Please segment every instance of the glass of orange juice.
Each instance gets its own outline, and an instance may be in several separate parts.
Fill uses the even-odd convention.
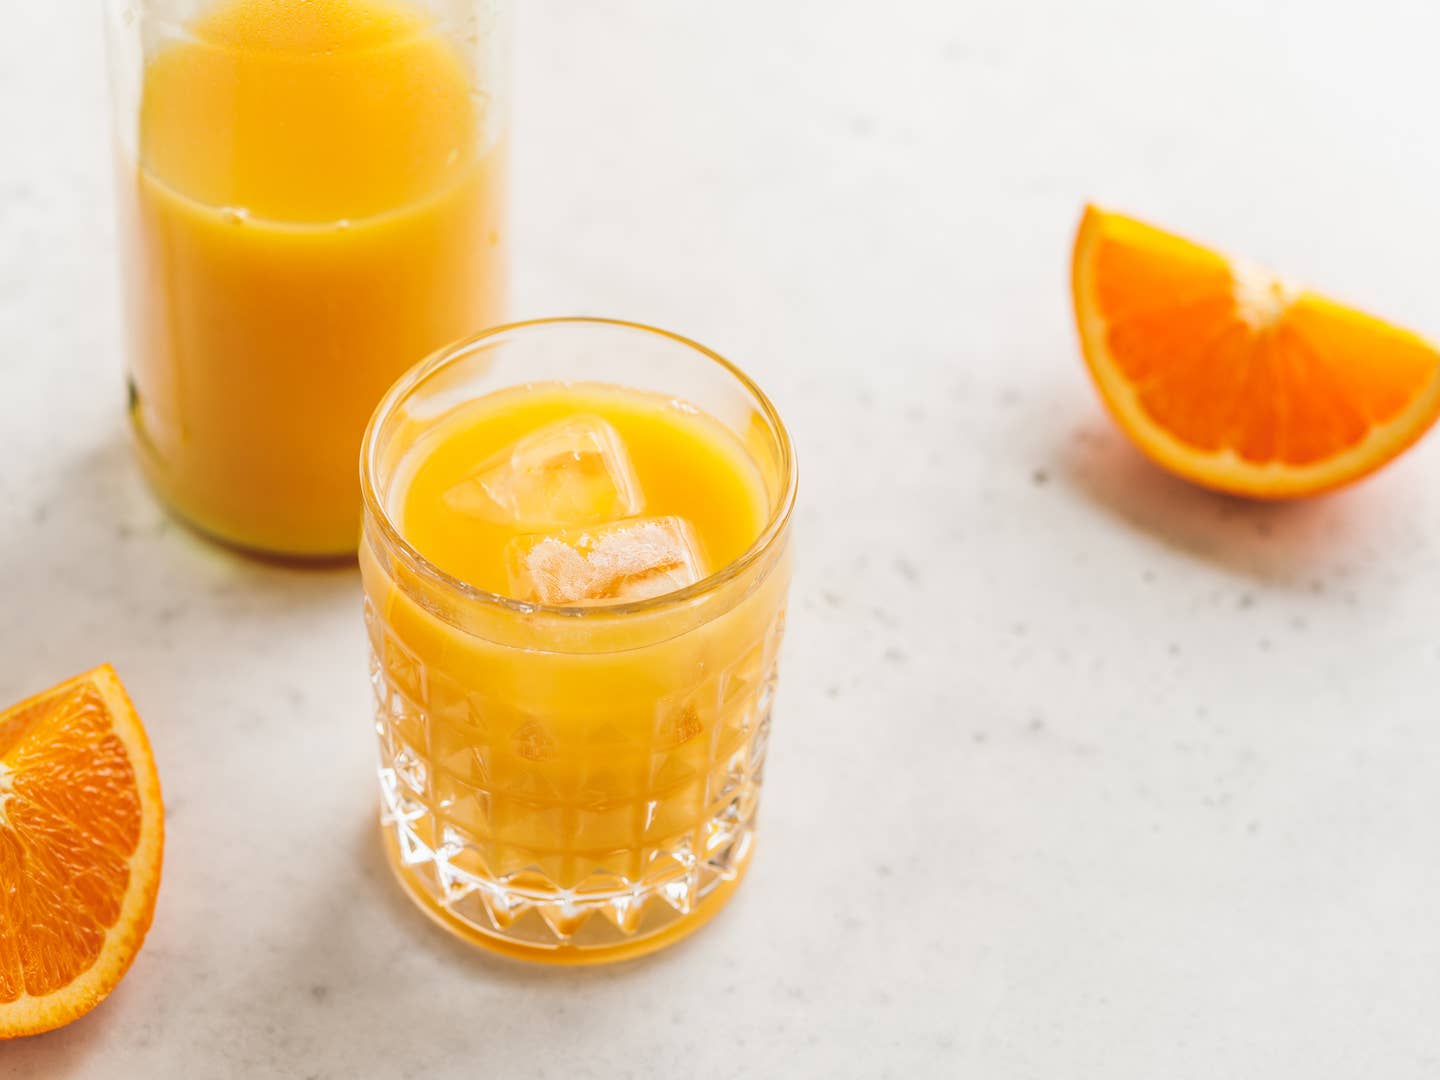
[[[382,831],[394,869],[413,899],[437,921],[464,938],[508,954],[563,963],[595,962],[648,952],[690,932],[714,914],[739,883],[751,856],[790,573],[789,526],[797,486],[789,436],[770,401],[737,367],[689,340],[641,325],[593,319],[557,319],[501,327],[442,350],[399,379],[371,419],[360,457],[365,520],[360,552],[379,742]]]
[[[497,0],[106,0],[118,145],[121,273],[128,335],[129,405],[137,454],[153,487],[179,515],[204,532],[238,546],[281,555],[325,557],[354,551],[359,533],[360,499],[353,466],[365,424],[379,397],[402,371],[441,345],[499,320],[503,299],[506,10]]]

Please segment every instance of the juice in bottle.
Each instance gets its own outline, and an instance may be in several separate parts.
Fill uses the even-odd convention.
[[[502,301],[503,134],[495,96],[479,86],[491,77],[472,26],[470,51],[462,52],[462,34],[432,9],[395,0],[224,0],[177,24],[146,21],[132,158],[125,154],[121,175],[122,263],[130,332],[131,412],[138,452],[151,483],[171,506],[200,529],[243,547],[299,556],[339,555],[356,547],[360,503],[354,465],[365,420],[397,374],[443,343],[496,321]]]

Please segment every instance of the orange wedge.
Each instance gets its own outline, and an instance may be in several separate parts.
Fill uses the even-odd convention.
[[[1160,465],[1193,482],[1233,494],[1270,500],[1317,494],[1355,480],[1389,462],[1418,439],[1440,415],[1440,352],[1416,335],[1326,299],[1262,268],[1220,254],[1122,215],[1088,207],[1080,225],[1073,252],[1073,296],[1080,339],[1093,380],[1112,415],[1139,448]]]
[[[163,844],[163,813],[159,783],[145,732],[115,672],[106,664],[0,713],[0,1039],[52,1030],[80,1017],[104,999],[124,975],[142,944],[151,921],[160,879]]]

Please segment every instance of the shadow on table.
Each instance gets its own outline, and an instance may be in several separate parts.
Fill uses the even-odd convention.
[[[326,1013],[341,1015],[349,1043],[340,1056],[352,1062],[382,1059],[406,1047],[431,1049],[455,1044],[456,1034],[485,1023],[495,1038],[520,1046],[534,1041],[562,1015],[569,1038],[579,1038],[591,1012],[583,1004],[592,994],[649,980],[660,967],[682,961],[690,940],[648,957],[597,967],[546,966],[502,957],[458,940],[435,924],[406,897],[388,865],[375,815],[356,814],[351,830],[316,848],[314,866],[302,879],[276,884],[304,894],[275,907],[280,918],[263,929],[254,947],[261,959],[250,973],[251,984],[238,996],[252,1019],[293,1040],[298,1032],[330,1030],[336,1021]],[[334,1065],[335,1047],[323,1055]],[[295,1067],[300,1070],[306,1055],[298,1054]]]
[[[139,654],[138,650],[174,637],[173,650],[182,654],[191,648],[177,630],[188,611],[207,606],[228,619],[265,618],[271,612],[339,601],[343,594],[355,596],[358,620],[358,588],[354,559],[314,564],[285,563],[245,555],[204,538],[168,514],[144,484],[120,417],[110,427],[96,432],[94,441],[78,452],[32,464],[40,495],[18,510],[13,526],[0,533],[0,564],[12,568],[6,599],[35,615],[34,632],[45,635],[42,654],[74,667],[114,658],[108,652]]]
[[[59,1080],[93,1066],[96,1058],[102,1059],[134,1034],[125,1030],[125,1020],[118,1009],[107,1009],[103,1002],[91,1012],[61,1029],[8,1042],[0,1050],[0,1077],[17,1080],[42,1077],[46,1080]]]
[[[162,684],[179,679],[204,680],[215,661],[216,636],[197,635],[183,617],[186,608],[212,608],[220,622],[261,625],[278,614],[352,599],[359,624],[359,587],[353,559],[311,565],[251,557],[208,540],[171,518],[148,490],[134,460],[122,417],[78,452],[27,463],[41,494],[15,506],[12,527],[0,531],[0,564],[11,568],[3,592],[12,611],[25,613],[24,622],[12,628],[20,661],[0,677],[12,697],[38,690],[45,679],[58,679],[105,660]],[[58,1079],[91,1071],[119,1046],[136,1046],[136,1000],[120,1001],[139,989],[122,981],[110,1001],[62,1029],[0,1045],[0,1079],[41,1077]],[[160,710],[150,717],[152,742],[162,742],[167,723],[186,719]],[[157,1016],[155,1042],[165,1019]]]
[[[1358,488],[1311,499],[1283,502],[1260,502],[1215,493],[1177,478],[1148,460],[1115,429],[1097,422],[1075,427],[1053,451],[1053,458],[1062,464],[1062,476],[1075,491],[1110,517],[1174,550],[1269,586],[1297,590],[1321,591],[1325,575],[1366,549],[1375,547],[1387,534],[1386,515],[1376,507],[1383,494],[1373,489]]]

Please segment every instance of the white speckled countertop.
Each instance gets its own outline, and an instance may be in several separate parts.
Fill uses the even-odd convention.
[[[1251,254],[1440,335],[1440,77],[1430,56],[1440,17],[1419,5],[1312,3],[873,3],[745,0],[725,5],[525,0],[517,53],[516,314],[609,313],[680,329],[734,357],[770,389],[798,438],[803,469],[798,569],[756,865],[731,907],[699,936],[657,957],[603,970],[539,970],[470,953],[430,926],[393,887],[376,841],[365,660],[355,571],[279,569],[218,551],[169,523],[141,486],[125,444],[100,36],[95,5],[16,0],[0,34],[0,581],[0,699],[11,700],[103,659],[115,662],[147,719],[166,785],[170,837],[156,927],[132,972],[106,1005],[68,1030],[0,1047],[0,1077],[552,1077],[1419,1078],[1440,1075],[1440,724],[1440,437],[1355,491],[1292,508],[1243,506],[1181,486],[1141,462],[1104,420],[1081,371],[1068,314],[1066,255],[1080,201],[1091,195]]]

